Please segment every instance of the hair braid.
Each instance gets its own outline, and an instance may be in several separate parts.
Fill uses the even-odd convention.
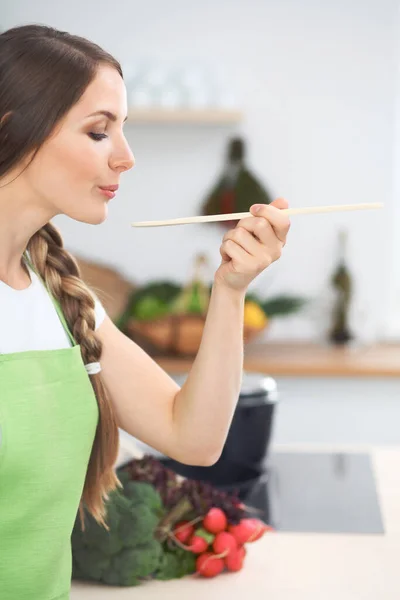
[[[62,238],[57,228],[50,222],[35,233],[27,247],[33,264],[56,300],[59,302],[67,323],[76,341],[80,346],[84,364],[101,361],[102,345],[95,333],[95,301],[88,287],[81,278],[79,268],[73,256],[64,248]],[[122,486],[114,470],[119,448],[119,436],[117,424],[108,393],[100,374],[89,375],[96,397],[100,414],[90,458],[82,496],[79,507],[81,526],[84,531],[84,518],[83,503],[85,503],[89,511],[97,521],[109,530],[105,520],[106,512],[104,501],[109,499],[108,492]]]

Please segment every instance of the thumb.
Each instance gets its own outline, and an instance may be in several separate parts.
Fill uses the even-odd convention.
[[[277,199],[271,203],[271,206],[273,206],[280,209],[284,209],[288,208],[289,205],[287,201],[283,198],[279,198]]]

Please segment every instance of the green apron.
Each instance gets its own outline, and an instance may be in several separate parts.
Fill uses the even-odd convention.
[[[63,326],[73,346],[63,349],[20,352],[0,355],[0,600],[68,600],[70,595],[72,567],[71,536],[81,497],[99,416],[96,398],[78,346],[69,330],[60,307],[48,290]]]

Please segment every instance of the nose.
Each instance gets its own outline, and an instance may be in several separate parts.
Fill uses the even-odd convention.
[[[127,171],[132,168],[135,164],[135,159],[133,154],[126,139],[123,144],[119,147],[118,151],[114,152],[110,159],[110,167],[114,170],[121,172]]]

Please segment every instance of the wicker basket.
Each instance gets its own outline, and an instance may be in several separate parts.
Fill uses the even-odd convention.
[[[173,315],[150,321],[141,321],[133,319],[128,322],[126,329],[126,333],[152,355],[183,356],[192,356],[196,355],[200,345],[205,321],[205,317],[194,315]],[[265,328],[255,328],[245,325],[243,332],[244,344],[252,340],[262,332]]]

